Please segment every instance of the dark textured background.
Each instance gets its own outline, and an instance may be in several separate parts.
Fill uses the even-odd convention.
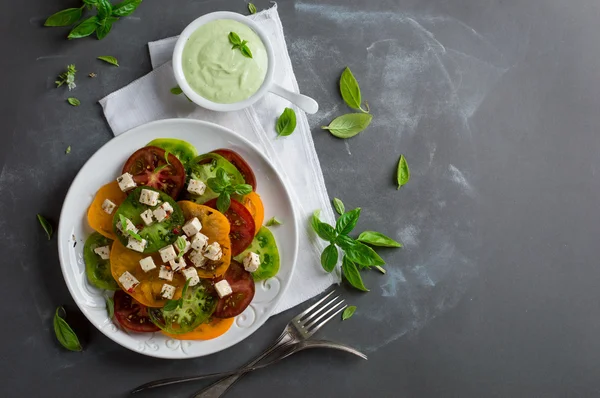
[[[348,207],[363,207],[359,229],[376,229],[403,240],[405,249],[382,252],[388,263],[388,274],[369,273],[364,279],[371,292],[362,294],[342,288],[344,296],[359,309],[351,320],[326,326],[321,336],[351,344],[369,353],[368,363],[331,352],[306,352],[240,382],[229,396],[353,396],[533,397],[596,396],[600,393],[598,374],[600,322],[595,311],[600,306],[598,255],[600,182],[598,178],[600,70],[599,3],[595,1],[528,0],[386,1],[280,1],[278,5],[300,88],[320,102],[322,111],[309,118],[330,195],[342,198]],[[47,242],[34,216],[40,211],[55,223],[71,180],[88,158],[112,136],[96,101],[151,70],[146,42],[177,34],[196,16],[221,9],[246,13],[245,1],[146,0],[134,15],[117,23],[107,39],[66,41],[67,28],[42,28],[46,15],[78,3],[70,0],[2,1],[2,130],[0,190],[3,316],[0,338],[0,395],[4,397],[122,397],[131,386],[159,377],[229,369],[240,365],[268,345],[298,308],[275,317],[248,340],[220,354],[195,360],[169,361],[145,357],[118,346],[93,328],[76,309],[61,276],[55,241]],[[345,110],[335,85],[342,67],[351,66],[374,113],[374,122],[366,132],[344,143],[317,128]],[[51,326],[53,310],[63,303],[86,349],[83,353],[69,353],[57,345]],[[54,79],[71,62],[80,70],[76,92],[83,105],[75,109],[66,104],[67,90],[54,88]],[[392,183],[398,154],[405,153],[414,177],[399,193]],[[97,62],[96,55],[116,55],[122,66],[117,69]],[[186,397],[199,386],[187,385],[170,389],[169,397]],[[255,0],[259,10],[270,5],[266,0]],[[85,77],[91,70],[99,74],[94,80]]]

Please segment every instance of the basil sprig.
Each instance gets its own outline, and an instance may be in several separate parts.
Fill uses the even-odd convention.
[[[76,65],[72,64],[67,66],[67,71],[60,74],[55,82],[57,88],[63,85],[63,84],[67,84],[69,91],[76,87],[75,80],[75,76],[77,71],[75,66]]]
[[[363,282],[359,271],[373,267],[385,274],[385,270],[381,266],[385,264],[384,260],[370,247],[364,243],[375,246],[396,247],[402,247],[400,243],[378,232],[372,231],[365,231],[356,239],[349,236],[355,227],[360,217],[361,207],[345,212],[343,202],[336,198],[334,205],[341,214],[334,227],[320,220],[320,210],[315,211],[310,220],[311,227],[321,239],[330,243],[321,253],[321,265],[326,272],[333,272],[339,260],[339,249],[343,250],[342,267],[342,274],[351,286],[362,291],[368,291]]]
[[[56,337],[60,344],[67,349],[71,351],[81,351],[82,347],[77,336],[65,319],[66,313],[62,306],[57,308],[53,321],[53,325]]]
[[[225,213],[230,208],[231,196],[233,194],[242,195],[246,195],[252,192],[252,186],[247,184],[242,184],[232,185],[229,177],[223,168],[218,168],[216,172],[216,176],[207,180],[207,184],[210,189],[219,194],[217,201],[217,208],[221,213]]]
[[[248,58],[253,58],[252,52],[251,51],[247,45],[248,41],[246,40],[242,40],[237,33],[233,32],[229,32],[228,38],[230,42],[233,46],[232,45],[232,50],[237,49],[239,49],[242,54],[243,55]]]

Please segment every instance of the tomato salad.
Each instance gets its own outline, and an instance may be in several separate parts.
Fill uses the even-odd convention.
[[[232,326],[234,318],[247,308],[255,295],[255,282],[273,277],[279,270],[279,252],[273,235],[264,225],[264,206],[258,194],[255,175],[250,166],[240,155],[229,149],[219,149],[200,155],[190,143],[176,139],[163,138],[152,141],[132,154],[123,167],[121,176],[99,189],[88,210],[88,223],[96,231],[89,236],[83,249],[88,281],[97,288],[114,291],[114,317],[123,328],[139,333],[160,331],[174,339],[207,340],[220,336]]]

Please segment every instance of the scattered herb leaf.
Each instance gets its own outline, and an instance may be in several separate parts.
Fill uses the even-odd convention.
[[[368,104],[366,104],[367,110],[363,109],[361,105],[362,103],[361,95],[361,91],[358,83],[351,71],[347,66],[342,73],[339,82],[341,95],[344,100],[348,106],[354,109],[360,110],[365,113],[369,112],[368,108]]]
[[[321,255],[321,264],[324,270],[328,272],[332,272],[336,265],[338,260],[338,250],[334,243],[329,244],[324,250]]]
[[[81,345],[77,336],[72,329],[68,324],[64,318],[67,314],[62,306],[57,308],[53,321],[54,330],[58,341],[63,347],[71,351],[81,351],[82,349]]]
[[[179,300],[171,300],[167,301],[164,307],[163,306],[163,311],[173,311],[177,309]]]
[[[252,14],[256,14],[257,10],[255,5],[252,3],[248,3],[248,9],[251,15]]]
[[[65,154],[69,154],[71,151],[71,146],[68,146],[65,151]]]
[[[245,57],[252,58],[252,53],[248,46],[247,47],[247,42],[246,40],[242,41],[238,34],[234,32],[230,32],[228,36],[228,38],[230,42],[233,46],[232,45],[232,50],[236,49],[240,49],[240,51]]]
[[[360,215],[361,208],[357,208],[347,212],[343,213],[338,219],[336,223],[336,232],[341,235],[346,235],[350,233],[355,227]]]
[[[47,235],[49,241],[51,239],[53,232],[53,228],[49,221],[40,214],[37,214],[37,219]]]
[[[357,289],[366,292],[370,291],[365,286],[363,282],[358,269],[354,263],[347,257],[349,256],[344,256],[342,263],[342,267],[343,275],[350,284]]]
[[[113,319],[114,315],[114,303],[113,298],[109,297],[106,297],[106,307],[109,319]]]
[[[333,199],[333,204],[336,211],[339,215],[340,215],[344,214],[345,210],[345,207],[343,203],[340,199],[336,198]]]
[[[329,130],[330,133],[336,137],[344,139],[353,137],[368,127],[372,119],[372,115],[365,113],[350,113],[337,117],[327,126],[322,126],[322,129]]]
[[[398,165],[397,170],[397,178],[398,190],[410,180],[410,172],[409,167],[405,158],[404,155],[401,155]]]
[[[381,233],[373,231],[364,231],[358,236],[357,240],[364,243],[369,244],[373,246],[388,247],[402,247],[401,243],[394,240]]]
[[[171,88],[170,92],[175,95],[179,95],[183,93],[182,89],[178,86],[174,86],[176,87]]]
[[[73,106],[79,106],[81,104],[79,100],[77,98],[73,97],[69,97],[67,100],[68,103]]]
[[[184,251],[187,245],[187,242],[185,238],[181,236],[179,236],[176,241],[176,246],[178,249],[178,254],[177,258],[179,259],[184,255]]]
[[[283,112],[279,117],[276,124],[276,130],[279,136],[288,136],[293,133],[296,127],[296,115],[293,109],[286,107]]]
[[[352,317],[355,312],[357,308],[356,306],[349,306],[343,311],[342,316],[342,320],[346,320]]]
[[[274,226],[278,226],[283,224],[282,221],[281,221],[275,217],[273,217],[267,221],[266,225],[267,227]]]
[[[119,65],[118,61],[115,57],[111,56],[100,56],[96,58],[98,59],[113,65],[119,67]]]
[[[59,75],[55,83],[57,86],[57,88],[63,85],[63,84],[67,84],[69,91],[76,87],[75,80],[75,76],[77,71],[74,64],[72,64],[67,66],[67,71]]]
[[[79,8],[69,8],[58,12],[48,17],[43,26],[52,27],[59,27],[73,25],[82,17],[83,7]]]

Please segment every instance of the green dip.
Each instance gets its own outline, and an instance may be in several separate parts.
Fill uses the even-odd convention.
[[[264,81],[268,65],[268,59],[266,49],[258,35],[245,24],[232,20],[223,19],[210,22],[198,28],[190,37],[184,47],[182,58],[182,66],[184,75],[188,83],[196,93],[213,102],[226,104],[242,101],[252,96],[260,87]],[[239,49],[233,49],[228,37],[230,32],[236,32],[242,40],[248,40],[247,45],[251,51],[254,58],[246,58]]]

